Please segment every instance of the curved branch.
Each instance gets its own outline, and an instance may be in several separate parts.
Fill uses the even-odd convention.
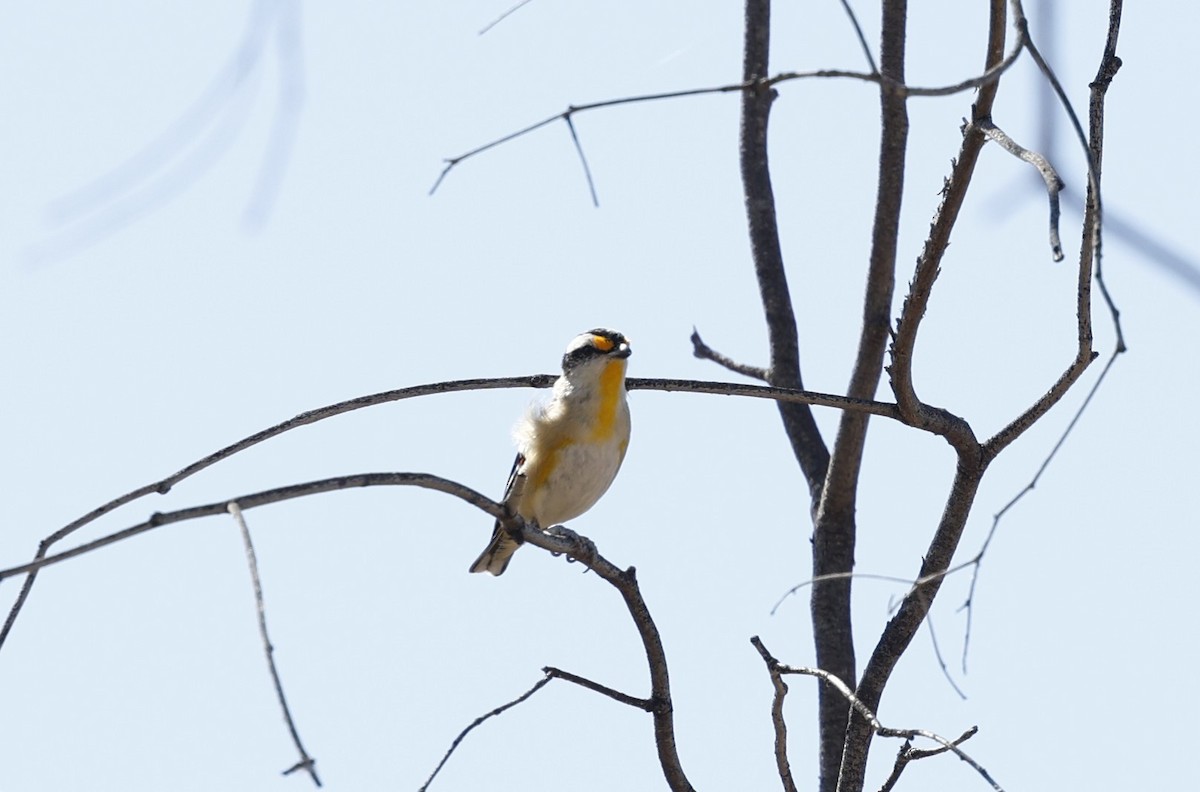
[[[480,378],[433,383],[392,390],[355,398],[308,411],[244,438],[198,460],[171,475],[133,490],[98,507],[49,535],[40,542],[30,569],[38,569],[37,561],[46,557],[50,548],[84,526],[127,504],[154,493],[165,494],[176,484],[237,453],[291,430],[358,409],[410,398],[471,390],[501,389],[523,387],[544,388],[553,384],[556,375],[529,375],[524,377]],[[887,417],[898,418],[894,405],[812,392],[739,384],[689,380],[632,378],[627,380],[628,390],[643,389],[746,396],[864,411]],[[0,632],[1,650],[36,580],[35,570],[26,578]]]
[[[15,575],[30,573],[155,529],[170,524],[226,513],[230,502],[236,502],[243,511],[271,504],[308,496],[352,488],[378,486],[414,486],[439,491],[455,496],[498,519],[512,519],[502,506],[465,485],[431,474],[408,472],[355,474],[305,482],[235,497],[216,502],[168,512],[156,512],[145,521],[53,555],[46,555],[24,564],[0,570],[0,581]]]
[[[652,714],[660,763],[668,783],[675,792],[691,792],[692,788],[682,768],[676,748],[668,668],[661,639],[638,586],[635,568],[621,570],[600,555],[590,540],[560,526],[543,532],[514,517],[502,506],[465,485],[431,474],[402,472],[398,473],[366,473],[318,480],[267,490],[209,504],[153,515],[146,521],[63,552],[12,568],[0,570],[0,580],[14,575],[33,572],[166,525],[228,512],[230,503],[235,502],[242,511],[270,504],[332,491],[369,486],[416,486],[450,494],[509,524],[518,524],[524,542],[579,561],[619,591],[641,637],[648,663],[651,686],[649,710]],[[582,685],[580,678],[568,680]]]
[[[745,16],[743,81],[752,87],[741,94],[739,162],[754,269],[768,331],[770,361],[766,374],[769,385],[802,389],[798,334],[781,248],[769,162],[767,138],[770,110],[777,92],[764,82],[769,68],[770,0],[746,0]],[[829,461],[829,453],[808,406],[781,403],[778,407],[787,437],[808,485],[810,500],[814,508],[819,500]]]
[[[994,124],[990,118],[980,118],[973,124],[981,129],[987,138],[998,144],[1005,150],[1019,159],[1034,166],[1042,177],[1047,189],[1050,217],[1049,226],[1050,244],[1054,261],[1061,261],[1064,257],[1059,232],[1060,205],[1059,196],[1064,184],[1051,164],[1043,155],[1025,148],[1017,143],[1006,133]]]
[[[153,493],[165,494],[176,484],[239,452],[293,429],[344,413],[370,406],[420,396],[470,390],[522,387],[548,387],[556,378],[550,375],[535,375],[524,377],[472,379],[428,384],[363,396],[308,411],[242,439],[200,459],[171,475],[133,490],[103,504],[49,535],[40,542],[33,560],[45,558],[50,548],[82,527],[127,504]],[[0,649],[2,649],[23,607],[36,580],[36,571],[26,578],[0,632]]]
[[[919,425],[936,419],[916,395],[912,379],[912,362],[917,334],[931,296],[931,292],[970,185],[985,138],[979,127],[969,124],[963,128],[963,138],[958,155],[954,160],[952,170],[943,187],[942,200],[937,210],[905,298],[890,352],[891,364],[888,368],[890,383],[902,413],[910,424]],[[1004,49],[1006,22],[1006,0],[991,0],[988,37],[985,53],[985,63],[989,70],[997,65]],[[976,121],[990,116],[998,88],[998,82],[992,82],[982,89],[972,109],[972,118]]]

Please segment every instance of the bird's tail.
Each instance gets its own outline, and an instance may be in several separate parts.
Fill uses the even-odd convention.
[[[488,572],[495,576],[501,575],[507,567],[512,556],[520,545],[498,522],[494,530],[493,536],[488,546],[471,566],[469,572],[474,573]]]

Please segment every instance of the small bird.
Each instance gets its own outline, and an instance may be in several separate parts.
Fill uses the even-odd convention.
[[[626,397],[625,378],[627,359],[631,354],[630,342],[620,333],[605,329],[595,329],[578,335],[568,346],[562,360],[563,373],[554,384],[551,398],[546,404],[533,406],[513,430],[518,449],[502,501],[508,510],[536,527],[555,525],[576,518],[593,506],[611,485],[624,459],[630,435],[630,415]],[[498,519],[489,544],[469,570],[501,575],[521,542],[511,536]]]

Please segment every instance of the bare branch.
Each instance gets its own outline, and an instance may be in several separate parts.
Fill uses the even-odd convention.
[[[237,453],[293,429],[354,410],[394,401],[421,396],[463,391],[521,387],[548,387],[557,378],[551,375],[535,375],[525,377],[474,379],[444,382],[416,386],[359,397],[312,410],[253,434],[202,458],[171,475],[128,492],[96,508],[51,534],[41,541],[34,557],[35,562],[46,557],[50,548],[82,527],[127,504],[154,493],[165,494],[176,484]],[[6,641],[36,579],[36,572],[26,578],[0,632],[0,650]],[[36,562],[31,568],[38,569]]]
[[[527,700],[551,681],[553,677],[547,674],[522,695],[511,701],[506,703],[477,718],[463,730],[459,734],[452,742],[446,753],[425,782],[420,788],[419,792],[425,792],[462,741],[470,732],[487,720],[501,714],[511,708]]]
[[[773,386],[803,389],[797,327],[781,247],[768,154],[768,129],[770,112],[776,93],[773,87],[763,82],[769,73],[770,21],[771,0],[746,0],[745,8],[742,81],[752,87],[742,93],[739,130],[739,163],[753,264],[769,338],[769,363],[766,381]],[[828,464],[828,452],[809,408],[805,406],[780,404],[778,408],[787,438],[807,483],[812,505],[818,501]]]
[[[1116,50],[1123,8],[1123,0],[1111,0],[1105,49],[1095,78],[1090,87],[1089,124],[1090,152],[1097,178],[1096,190],[1099,195],[1098,179],[1103,157],[1104,102],[1107,90],[1121,65],[1121,60],[1116,54]],[[1120,319],[1120,313],[1110,295],[1103,277],[1102,262],[1102,243],[1097,220],[1095,278],[1109,311],[1116,333],[1116,355],[1125,352],[1126,346]],[[1099,207],[1099,201],[1097,196],[1097,215]]]
[[[872,74],[878,74],[879,72],[870,47],[867,41],[859,21],[848,0],[841,0],[841,4],[855,31],[860,47],[869,66]]]
[[[522,538],[527,543],[581,562],[620,592],[635,623],[647,658],[651,683],[650,711],[653,717],[656,743],[664,775],[673,792],[687,792],[693,790],[682,768],[675,745],[674,724],[667,663],[660,636],[640,592],[634,568],[621,570],[600,555],[591,541],[559,525],[545,532],[521,521],[520,527]],[[424,473],[369,473],[318,480],[251,494],[232,499],[243,510],[291,499],[354,487],[406,485],[424,487],[452,495],[507,523],[517,520],[501,505],[454,481]],[[147,521],[52,556],[44,557],[27,564],[0,571],[0,579],[32,571],[66,560],[165,525],[217,514],[228,511],[229,499],[216,503],[153,515]]]
[[[569,114],[564,119],[570,133],[572,141],[578,154],[584,173],[591,198],[594,206],[598,208],[599,204],[598,197],[591,172],[585,155],[576,131],[575,126]]]
[[[481,36],[485,34],[509,16],[533,0],[520,0],[490,22],[477,33]]]
[[[946,752],[951,749],[944,746],[935,749],[915,750],[911,748],[911,741],[906,739],[899,751],[891,774],[879,791],[882,792],[890,792],[898,781],[903,771],[910,762],[938,755]],[[978,733],[978,727],[973,726],[952,742],[953,746],[958,746]]]
[[[890,675],[915,636],[939,590],[960,541],[986,466],[977,447],[974,453],[960,450],[955,476],[948,494],[941,519],[923,559],[917,583],[904,598],[896,614],[886,625],[859,680],[857,694],[867,708],[877,708]],[[851,718],[846,731],[846,753],[843,763],[841,787],[849,792],[861,791],[865,778],[865,767],[871,735],[879,732],[861,718]]]
[[[167,512],[157,512],[143,522],[53,555],[39,557],[28,563],[0,570],[0,581],[15,575],[29,573],[96,550],[166,525],[226,513],[231,499],[244,510],[302,497],[352,488],[376,486],[415,486],[440,491],[457,497],[496,518],[511,518],[503,507],[472,489],[453,481],[430,474],[402,472],[398,473],[364,473],[317,480],[271,489],[213,503]]]
[[[610,698],[620,703],[648,712],[653,712],[656,704],[651,700],[634,697],[578,675],[553,667],[547,666],[541,670],[550,677],[561,679]]]
[[[308,411],[235,442],[187,466],[171,475],[133,490],[100,506],[51,534],[40,542],[32,563],[25,567],[36,571],[52,547],[82,527],[125,505],[154,493],[165,494],[178,483],[235,454],[293,429],[359,409],[410,398],[464,391],[528,387],[539,388],[550,387],[557,377],[553,375],[531,375],[523,377],[482,378],[432,383],[367,395]],[[741,384],[691,380],[631,378],[625,382],[628,390],[654,390],[746,396],[845,409],[861,409],[881,416],[899,419],[895,406],[819,393]],[[36,579],[35,571],[26,578],[0,633],[0,649],[4,645]]]
[[[966,625],[964,635],[961,666],[965,674],[967,667],[967,660],[972,629],[974,598],[983,560],[997,531],[1000,522],[1009,511],[1028,494],[1034,490],[1041,477],[1053,460],[1082,416],[1104,381],[1115,361],[1122,351],[1119,347],[1112,354],[1068,424],[1027,485],[994,514],[992,524],[978,553],[967,562],[954,568],[950,572],[956,571],[967,566],[974,567],[967,597],[960,609],[966,611]]]
[[[872,398],[877,390],[889,336],[909,125],[905,96],[889,90],[881,83],[877,192],[858,346],[847,390],[854,398]],[[869,417],[842,413],[815,516],[812,540],[813,578],[853,569],[856,540],[856,498]],[[814,584],[811,595],[812,626],[817,664],[844,679],[857,678],[851,607],[851,580]],[[820,738],[820,792],[830,792],[842,786],[847,763],[865,766],[867,745],[853,746],[845,739],[849,711],[844,701],[823,686],[818,690]],[[905,51],[907,16],[907,0],[896,0],[882,4],[880,63],[880,77],[898,85],[905,82]],[[861,748],[861,756],[850,752],[851,747]]]
[[[827,69],[782,72],[770,77],[763,75],[754,80],[724,85],[623,97],[570,106],[565,110],[483,144],[454,157],[445,159],[443,168],[428,193],[433,195],[450,172],[462,162],[496,147],[526,135],[560,120],[568,120],[576,114],[597,109],[644,102],[668,100],[679,98],[769,89],[780,83],[812,79],[848,79],[877,84],[887,92],[900,97],[942,97],[980,88],[996,81],[1019,57],[1025,39],[1019,39],[1018,46],[999,64],[980,75],[949,85],[933,87],[908,86],[885,75],[851,70]]]
[[[936,660],[946,680],[962,701],[967,699],[966,695],[957,683],[951,674],[945,661],[936,635],[931,613],[927,612],[925,622],[929,632]]]
[[[1009,136],[989,119],[984,118],[975,121],[974,125],[982,130],[987,138],[995,142],[1011,154],[1035,167],[1045,182],[1049,201],[1049,230],[1050,244],[1054,261],[1060,261],[1064,258],[1059,233],[1059,225],[1060,211],[1059,194],[1064,184],[1053,167],[1043,155],[1029,150],[1019,145]]]
[[[775,755],[777,767],[785,792],[798,792],[792,776],[787,753],[787,729],[783,714],[784,699],[788,691],[788,687],[779,670],[779,664],[770,654],[757,636],[752,636],[751,641],[766,664],[775,692],[772,707],[772,721],[775,733]]]
[[[878,719],[872,709],[842,680],[829,672],[819,668],[795,667],[782,664],[767,651],[758,636],[753,636],[751,641],[764,659],[771,674],[792,674],[816,677],[835,690],[847,701],[850,706],[870,727],[872,731],[882,737],[899,738],[909,741],[919,737],[929,740],[941,746],[941,750],[954,753],[958,758],[968,764],[998,792],[1004,791],[985,769],[958,746],[976,732],[975,727],[953,742],[930,731],[922,729],[897,729],[884,726]],[[919,758],[935,755],[938,751],[923,752]]]
[[[264,653],[272,679],[277,698],[279,702],[292,740],[300,756],[300,760],[282,774],[287,775],[301,769],[306,770],[316,786],[320,788],[322,784],[316,772],[315,759],[308,754],[303,745],[285,696],[281,680],[274,659],[274,648],[267,631],[264,600],[255,551],[249,530],[241,510],[235,500],[227,503],[227,510],[233,517],[239,528],[246,554],[255,600],[258,625]]]
[[[769,376],[768,370],[764,368],[742,364],[710,348],[702,339],[697,330],[693,327],[693,332],[690,338],[693,346],[693,353],[696,358],[712,361],[726,369],[738,374],[762,381],[767,381]]]
[[[918,331],[931,297],[931,292],[970,185],[985,138],[979,129],[968,124],[963,130],[963,138],[958,155],[953,161],[951,173],[944,183],[941,202],[936,212],[905,298],[890,351],[891,363],[888,369],[891,386],[902,414],[911,425],[920,425],[938,421],[917,396],[912,379],[912,360]],[[1006,22],[1005,0],[991,0],[987,42],[984,54],[985,65],[990,69],[996,66],[1004,50]],[[998,87],[998,81],[984,86],[972,108],[972,118],[976,120],[990,116]]]
[[[660,635],[640,592],[634,567],[620,570],[601,556],[590,541],[559,525],[552,532],[523,531],[526,541],[548,550],[565,554],[578,560],[619,591],[634,622],[642,641],[650,673],[652,714],[654,722],[655,740],[660,763],[666,780],[673,792],[692,792],[693,788],[684,772],[676,749],[673,712],[668,667]]]

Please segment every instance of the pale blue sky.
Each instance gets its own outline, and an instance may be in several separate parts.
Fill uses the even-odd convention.
[[[551,372],[574,333],[602,324],[632,337],[631,376],[733,378],[690,355],[690,330],[746,363],[766,362],[765,336],[746,238],[737,170],[737,97],[729,95],[595,111],[576,118],[602,203],[593,209],[567,131],[557,124],[462,165],[428,198],[443,160],[578,102],[736,81],[740,72],[740,3],[531,3],[485,36],[476,35],[508,2],[306,4],[298,15],[301,71],[282,67],[275,38],[239,83],[221,84],[212,115],[158,171],[122,171],[152,178],[111,189],[72,225],[54,221],[54,207],[156,141],[204,97],[246,33],[247,3],[10,3],[0,18],[0,338],[3,501],[0,566],[27,561],[40,538],[101,503],[294,413],[361,394],[446,379]],[[1105,263],[1131,348],[1040,485],[1004,522],[979,584],[965,702],[944,681],[924,632],[897,670],[879,713],[884,724],[956,734],[980,726],[967,748],[1007,789],[1180,788],[1193,777],[1187,740],[1197,689],[1195,458],[1200,428],[1187,404],[1200,379],[1187,332],[1197,321],[1197,293],[1122,239],[1109,237]],[[465,573],[491,532],[491,520],[447,496],[395,489],[344,492],[251,511],[276,653],[301,734],[330,790],[417,789],[467,722],[524,691],[552,664],[640,696],[648,691],[641,647],[615,592],[559,559],[524,549],[500,580]],[[277,776],[296,760],[266,675],[240,541],[232,520],[214,519],[171,526],[45,571],[0,658],[0,791],[311,789],[306,778]],[[768,678],[748,639],[757,633],[784,663],[813,663],[806,600],[769,607],[809,570],[804,488],[769,402],[639,391],[631,396],[635,432],[625,467],[606,499],[575,523],[617,565],[635,564],[671,660],[680,754],[697,789],[774,789]],[[1076,212],[1064,211],[1065,263],[1050,261],[1043,199],[1027,166],[987,147],[916,351],[917,389],[924,399],[969,417],[981,435],[994,431],[1044,391],[1073,356]],[[843,392],[854,346],[874,187],[877,99],[872,85],[815,81],[782,85],[771,132],[777,197],[809,388]],[[508,430],[535,393],[495,391],[419,399],[365,410],[290,433],[86,528],[81,542],[171,509],[333,474],[409,470],[437,473],[498,497],[513,455]],[[1104,182],[1109,210],[1195,263],[1195,164],[1186,130],[1196,127],[1189,35],[1200,23],[1196,7],[1130,5],[1118,49],[1126,64],[1111,88]],[[432,789],[663,789],[648,716],[560,682],[468,738]],[[876,420],[860,495],[858,571],[911,577],[940,511],[954,459],[944,441]],[[907,283],[970,102],[965,96],[915,101],[898,281]],[[931,2],[912,9],[910,82],[952,83],[979,70],[984,3]],[[777,69],[864,68],[854,35],[835,0],[777,4],[773,63]],[[984,483],[960,556],[974,554],[996,511],[1027,482],[1099,371],[1098,364],[1064,403],[997,460]],[[1058,37],[1042,41],[1080,110],[1099,58],[1107,3],[1062,3]],[[1003,81],[995,120],[1026,146],[1038,142],[1034,69],[1023,61]],[[793,772],[807,786],[815,776],[814,683],[795,679],[788,705]],[[272,131],[280,106],[295,109],[291,154],[264,222],[246,225],[265,151],[284,150]],[[855,585],[859,654],[865,660],[900,588],[866,580]],[[906,788],[984,789],[964,764],[944,757],[909,768]],[[950,579],[934,612],[942,647],[958,658],[967,577]],[[1085,186],[1079,149],[1065,136],[1053,148],[1069,191]],[[879,788],[897,746],[877,741],[868,787]],[[1106,316],[1096,312],[1097,347],[1106,358],[1114,340]],[[855,2],[870,39],[876,39],[878,8]],[[302,104],[280,104],[281,86],[302,87]],[[2,582],[5,612],[18,581]]]

